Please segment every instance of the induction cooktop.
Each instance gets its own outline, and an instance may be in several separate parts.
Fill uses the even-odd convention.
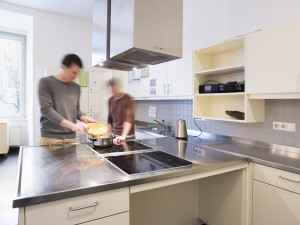
[[[101,147],[93,146],[93,149],[99,153],[101,154],[114,153],[123,153],[127,152],[145,150],[149,150],[154,149],[154,148],[141,143],[136,141],[125,141],[127,142],[122,142],[122,143],[118,145],[114,144],[110,147]]]
[[[178,157],[167,153],[162,151],[153,151],[151,152],[147,152],[123,155],[107,156],[105,158],[128,175],[132,175],[136,174],[163,170],[167,169],[180,167],[192,165],[193,163],[184,159]]]

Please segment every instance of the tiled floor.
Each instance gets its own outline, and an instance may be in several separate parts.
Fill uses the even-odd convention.
[[[17,225],[18,223],[18,209],[13,209],[12,206],[12,202],[15,189],[17,169],[18,157],[18,149],[11,149],[9,152],[8,156],[6,159],[2,154],[0,157],[0,213],[0,224],[3,225]]]

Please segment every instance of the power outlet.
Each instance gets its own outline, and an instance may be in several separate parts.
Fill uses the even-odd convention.
[[[276,130],[283,130],[282,125],[284,123],[280,122],[273,122],[273,129]]]
[[[291,123],[279,122],[273,122],[273,129],[276,130],[281,130],[285,131],[294,132],[296,131],[295,123]]]

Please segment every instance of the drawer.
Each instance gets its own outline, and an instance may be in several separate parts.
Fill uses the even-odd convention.
[[[254,169],[253,178],[256,180],[264,182],[284,189],[300,194],[300,175],[274,168],[257,164],[254,164]]]
[[[91,221],[91,222],[84,223],[81,225],[129,225],[129,214],[130,213],[126,212],[124,213],[123,213],[111,216],[96,220]]]
[[[129,211],[129,188],[122,188],[119,189],[91,194],[44,203],[31,206],[25,207],[25,211],[26,225],[41,225],[39,224],[48,225],[68,225],[80,223],[85,222],[120,213],[124,212]]]

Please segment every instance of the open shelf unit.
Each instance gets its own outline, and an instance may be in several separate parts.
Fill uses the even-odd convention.
[[[259,100],[249,99],[245,89],[245,92],[217,93],[213,93],[199,94],[199,86],[209,82],[214,83],[224,83],[236,81],[239,82],[247,82],[245,79],[246,68],[245,51],[245,37],[240,37],[209,47],[194,51],[194,102],[193,100],[194,108],[194,117],[199,118],[228,121],[237,122],[264,122],[265,105],[264,100]],[[229,116],[224,112],[227,110],[245,112],[245,120],[239,120]]]

